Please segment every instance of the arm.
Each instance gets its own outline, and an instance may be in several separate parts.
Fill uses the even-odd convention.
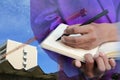
[[[111,24],[111,23],[108,23],[107,24],[105,23],[105,24],[96,24],[96,27],[97,27],[96,29],[98,28],[98,26],[101,28],[103,28],[103,30],[102,29],[98,29],[97,32],[95,32],[95,34],[97,33],[97,35],[91,35],[91,38],[92,40],[96,40],[95,42],[93,41],[94,44],[92,46],[91,43],[87,43],[85,42],[85,43],[83,43],[83,45],[79,45],[80,43],[78,44],[79,46],[77,46],[77,44],[71,44],[72,41],[74,41],[77,42],[79,40],[75,38],[71,40],[70,40],[70,38],[63,37],[63,39],[62,39],[63,43],[67,44],[68,45],[72,46],[72,47],[76,47],[79,48],[80,47],[84,48],[84,49],[90,49],[97,46],[100,44],[107,41],[119,41],[120,39],[119,37],[120,37],[120,32],[119,31],[120,31],[120,15],[119,14],[120,14],[120,8],[117,7],[120,7],[120,3],[118,5],[115,5],[116,6],[116,13],[118,13],[116,14],[117,17],[116,17],[117,18],[116,21],[118,22],[114,23]],[[115,62],[115,60],[114,59],[107,59],[106,55],[100,55],[100,56],[98,56],[97,58],[94,58],[90,54],[85,55],[86,58],[85,60],[86,60],[86,64],[83,64],[79,61],[76,60],[74,62],[76,67],[80,68],[80,69],[85,70],[83,72],[86,75],[86,79],[88,76],[90,78],[96,77],[96,79],[93,79],[93,80],[98,80],[99,77],[101,77],[101,75],[103,75],[107,69],[108,71],[112,69],[116,66],[116,64],[119,64]],[[69,33],[69,31],[70,31],[70,33],[72,33],[71,30],[73,31],[73,34],[75,32],[75,33],[77,32],[80,33],[82,31],[80,30],[80,32],[79,32],[78,28],[75,29],[75,28],[73,29],[72,27],[71,29],[69,28],[68,29],[70,29],[70,30],[66,30],[65,33]],[[81,39],[81,43],[83,39],[83,42],[88,39],[88,40],[90,40],[90,37],[87,36],[87,37],[84,37]],[[94,30],[95,30],[95,28],[92,27],[92,30],[89,28],[86,27],[87,30],[90,30],[92,33],[91,34],[94,34]],[[84,31],[86,29],[82,30],[83,33],[88,33],[86,31]],[[106,36],[108,37],[104,38],[105,36],[103,33],[106,33]],[[104,36],[103,38],[102,37],[100,38],[100,35]],[[71,41],[70,43],[66,43],[69,42],[68,39]],[[99,39],[101,39],[102,38],[102,40],[99,42]],[[97,66],[94,66],[94,64],[96,64],[97,63]],[[96,43],[98,39],[98,43]],[[100,73],[96,75],[96,73]],[[115,2],[118,3],[118,1]],[[96,39],[95,39],[95,36],[96,36]],[[98,69],[95,71],[95,69]],[[90,26],[88,25],[88,27]],[[100,34],[99,36],[98,34]],[[90,80],[92,80],[92,79],[90,79]],[[99,30],[102,30],[102,31]],[[109,36],[112,35],[112,36]],[[67,39],[67,42],[66,42]],[[97,25],[99,25],[97,26]],[[108,26],[108,25],[110,25]],[[99,33],[99,32],[101,32]],[[111,33],[112,32],[112,34]],[[84,39],[86,39],[84,40]],[[101,64],[103,64],[101,65]],[[104,65],[104,64],[106,64]],[[83,67],[83,66],[85,66]],[[74,26],[74,25],[73,25]],[[77,25],[76,25],[77,26]],[[101,25],[102,25],[102,26]],[[95,27],[95,26],[94,26]],[[100,26],[101,26],[101,27]],[[109,26],[110,26],[110,27]],[[83,28],[82,28],[83,29]],[[67,31],[68,31],[68,32]],[[92,31],[93,31],[93,32]],[[110,32],[109,31],[110,31]],[[89,32],[88,32],[89,33]],[[107,34],[108,33],[108,34]],[[66,38],[66,39],[65,39]],[[89,39],[88,38],[89,38]],[[88,41],[89,42],[89,41]],[[90,45],[90,46],[89,45]],[[100,62],[99,62],[100,61]],[[100,64],[100,65],[99,65]],[[97,71],[97,72],[96,72]],[[112,73],[111,73],[112,74]],[[89,79],[88,80],[89,80]]]
[[[111,41],[119,41],[119,35],[117,29],[118,26],[115,26],[120,24],[118,23],[101,23],[103,24],[92,23],[92,24],[81,26],[81,27],[77,25],[73,25],[70,27],[69,27],[65,30],[65,34],[78,34],[82,33],[84,35],[80,36],[63,36],[62,38],[62,42],[72,47],[79,48],[87,49],[91,49],[102,44],[103,43]],[[79,61],[75,61],[76,64],[75,65],[79,67],[79,68],[84,71],[83,72],[84,74],[91,78],[96,77],[99,75],[101,75],[105,73],[105,71],[111,70],[111,69],[115,67],[116,63],[114,59],[109,59],[104,55],[100,54],[100,55],[96,57],[92,57],[92,56],[88,54],[89,55],[85,55],[85,60],[86,62],[87,63],[83,64]],[[94,65],[97,64],[96,66]],[[97,74],[98,73],[100,74]]]

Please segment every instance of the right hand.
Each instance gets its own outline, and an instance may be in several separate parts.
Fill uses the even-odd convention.
[[[109,23],[100,23],[102,24],[95,23],[91,23],[91,24],[80,26],[80,24],[72,25],[67,28],[64,32],[64,34],[82,34],[82,36],[63,36],[62,38],[62,42],[67,45],[75,48],[90,49],[92,49],[102,44],[103,43],[111,41],[118,41],[118,37],[117,30],[115,24]]]

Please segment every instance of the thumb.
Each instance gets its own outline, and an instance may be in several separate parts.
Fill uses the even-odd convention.
[[[81,62],[78,60],[73,60],[72,63],[75,67],[80,68],[81,66]]]

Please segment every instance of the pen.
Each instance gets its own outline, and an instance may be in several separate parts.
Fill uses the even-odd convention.
[[[104,16],[108,14],[108,10],[105,10],[103,11],[92,18],[85,22],[80,25],[81,26],[89,24],[102,17],[103,16]],[[64,34],[55,41],[57,41],[61,40],[62,36],[69,36],[69,34]]]

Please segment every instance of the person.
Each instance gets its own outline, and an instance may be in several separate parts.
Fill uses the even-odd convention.
[[[61,40],[63,43],[67,45],[75,48],[90,49],[94,48],[99,45],[106,42],[115,41],[119,41],[119,30],[120,22],[119,24],[120,18],[120,0],[111,0],[107,1],[103,0],[55,0],[31,0],[31,6],[30,4],[31,12],[31,26],[35,36],[40,44],[60,23],[64,23],[69,25],[67,29],[63,33],[70,34],[83,34],[82,37],[77,37],[63,36]],[[74,60],[70,58],[54,53],[55,52],[45,50],[48,55],[54,60],[60,64],[60,68],[61,72],[65,72],[65,75],[61,74],[63,76],[58,78],[61,80],[100,80],[110,80],[112,79],[117,80],[119,78],[120,72],[120,68],[119,70],[120,64],[120,60],[116,60],[112,58],[110,59],[102,52],[98,53],[100,54],[94,57],[88,53],[84,56],[85,58],[85,63],[83,63],[77,60]],[[104,16],[97,20],[93,23],[86,25],[83,26],[85,27],[79,27],[79,25],[106,9],[109,11],[108,15]]]

